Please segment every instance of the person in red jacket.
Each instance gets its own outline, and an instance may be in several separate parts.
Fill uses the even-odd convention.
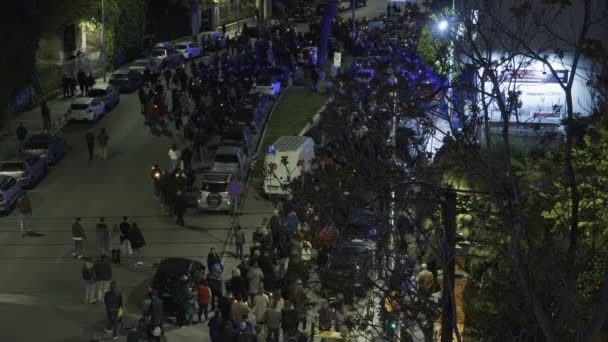
[[[202,313],[204,313],[206,322],[208,319],[208,308],[209,302],[211,295],[211,289],[209,288],[204,280],[203,280],[198,283],[196,287],[197,292],[198,308],[198,323],[202,322],[201,319]]]

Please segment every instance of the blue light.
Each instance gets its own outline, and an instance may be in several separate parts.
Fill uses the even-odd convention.
[[[392,330],[396,330],[397,328],[397,324],[396,322],[392,322],[390,323],[390,327]]]

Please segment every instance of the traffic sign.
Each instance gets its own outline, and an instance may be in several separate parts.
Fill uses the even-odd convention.
[[[370,223],[367,227],[367,237],[372,240],[377,240],[380,238],[381,234],[381,227],[377,225],[371,224]]]
[[[237,196],[243,193],[244,189],[244,187],[242,183],[240,181],[234,180],[229,183],[227,187],[228,193],[232,196]]]
[[[276,156],[276,145],[272,144],[268,144],[270,145],[267,145],[266,153],[267,155]]]

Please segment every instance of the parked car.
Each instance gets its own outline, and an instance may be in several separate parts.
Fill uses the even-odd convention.
[[[46,134],[36,134],[30,136],[24,143],[22,153],[29,155],[36,155],[43,159],[47,165],[54,164],[66,154],[69,148],[67,142],[59,136]]]
[[[268,76],[263,76],[256,79],[254,83],[252,88],[252,92],[255,93],[267,95],[275,97],[280,93],[281,87],[281,82]]]
[[[181,53],[186,60],[189,60],[193,58],[201,57],[203,52],[201,47],[197,44],[199,43],[188,41],[184,41],[186,42],[181,42],[176,44],[175,47],[176,50]]]
[[[127,68],[122,68],[115,71],[110,77],[109,83],[113,86],[120,91],[124,91],[128,92],[133,91],[139,88],[143,83],[143,74],[135,70]]]
[[[92,98],[98,98],[103,102],[105,106],[105,110],[108,111],[115,107],[120,101],[120,93],[113,85],[105,83],[98,83],[93,86],[88,92],[87,97]]]
[[[365,295],[372,285],[374,259],[373,245],[361,240],[353,240],[351,241],[341,241],[335,244],[329,258],[329,262],[325,268],[321,270],[321,284],[322,288],[361,296]]]
[[[82,97],[76,97],[68,110],[68,116],[70,121],[96,121],[104,115],[105,111],[105,105],[103,101],[98,98]]]
[[[0,213],[4,214],[8,214],[16,205],[18,199],[23,192],[23,191],[17,180],[13,177],[6,175],[0,174]]]
[[[160,72],[160,63],[158,63],[155,59],[151,58],[143,58],[145,59],[140,59],[136,60],[129,66],[129,70],[134,70],[143,75],[143,73],[146,67],[149,69],[152,74],[159,74]]]
[[[182,63],[184,59],[183,58],[182,54],[173,48],[156,47],[150,51],[150,57],[156,60],[156,62],[160,63],[161,67],[173,68]]]
[[[217,211],[225,211],[229,212],[235,210],[234,205],[228,192],[228,184],[234,179],[230,173],[220,173],[210,172],[202,174],[202,181],[200,191],[200,197],[198,200],[198,208],[202,210]]]
[[[339,11],[344,11],[350,8],[351,8],[351,1],[349,0],[336,0],[334,2],[336,6],[336,10]]]
[[[242,148],[231,146],[222,146],[220,145],[217,150],[212,165],[211,170],[215,172],[231,173],[235,177],[238,179],[243,179],[246,177],[248,169],[246,154]]]
[[[234,124],[251,129],[252,132],[257,132],[262,128],[263,124],[265,118],[263,116],[265,112],[262,108],[261,110],[259,105],[256,107],[245,103],[241,103],[235,110],[232,114],[231,119]]]
[[[10,176],[16,179],[22,187],[31,187],[38,183],[46,174],[46,164],[44,160],[37,156],[26,156],[14,160],[0,161],[0,175]]]
[[[239,147],[243,149],[246,154],[251,143],[251,135],[247,126],[233,125],[223,129],[220,139],[220,145],[227,146],[232,146]]]
[[[175,316],[178,310],[178,304],[176,299],[179,296],[177,292],[181,290],[185,291],[188,287],[194,286],[204,277],[205,267],[201,262],[185,258],[167,258],[162,260],[158,266],[155,274],[152,279],[151,288],[157,292],[159,296],[163,301],[163,311],[164,315],[170,317]]]

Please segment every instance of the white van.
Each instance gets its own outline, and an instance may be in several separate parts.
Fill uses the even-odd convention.
[[[314,158],[314,142],[310,137],[300,136],[282,136],[273,144],[267,147],[266,156],[264,162],[264,166],[266,169],[266,175],[264,181],[263,190],[266,195],[273,195],[284,196],[289,195],[289,189],[284,189],[282,185],[287,185],[295,178],[299,177],[303,171],[311,170],[312,162]],[[284,157],[288,161],[286,166],[282,161]]]

